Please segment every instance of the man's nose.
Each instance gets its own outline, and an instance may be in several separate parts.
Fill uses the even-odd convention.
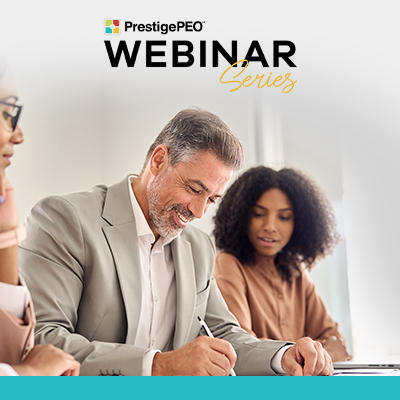
[[[200,219],[208,209],[209,205],[206,197],[206,199],[199,197],[197,198],[192,200],[189,206],[190,211],[191,211],[195,218]]]

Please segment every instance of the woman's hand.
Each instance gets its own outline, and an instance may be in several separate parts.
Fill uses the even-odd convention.
[[[3,202],[0,206],[0,233],[8,231],[17,228],[19,222],[18,217],[18,213],[16,204],[14,196],[14,190],[10,183],[5,176],[0,174],[0,195],[2,196]]]
[[[75,360],[73,356],[57,348],[50,344],[45,345],[36,345],[30,352],[21,364],[11,366],[16,370],[19,375],[48,376],[75,376],[79,375],[80,367],[80,363]]]

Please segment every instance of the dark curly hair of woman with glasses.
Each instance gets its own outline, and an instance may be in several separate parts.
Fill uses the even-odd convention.
[[[260,339],[290,340],[295,341],[304,336],[320,341],[335,362],[352,358],[347,352],[345,342],[338,328],[317,292],[306,270],[310,270],[318,259],[322,259],[331,253],[339,238],[331,205],[317,185],[301,172],[287,168],[276,171],[270,168],[260,166],[247,170],[231,185],[221,202],[214,220],[215,224],[214,234],[216,245],[220,252],[216,255],[215,278],[229,308],[244,329]]]

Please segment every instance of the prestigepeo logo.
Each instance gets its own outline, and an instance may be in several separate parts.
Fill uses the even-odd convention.
[[[118,19],[105,19],[104,22],[104,31],[106,35],[118,35],[121,33],[120,29],[121,21]]]
[[[148,23],[134,23],[130,21],[112,20],[105,20],[106,35],[120,34],[124,28],[124,35],[134,33],[135,41],[117,40],[103,40],[111,67],[116,68],[123,64],[130,68],[135,68],[137,59],[141,58],[147,68],[185,68],[196,66],[203,68],[210,66],[218,69],[220,62],[227,63],[228,66],[219,78],[220,84],[229,84],[231,92],[251,86],[261,88],[279,87],[284,94],[292,91],[297,81],[291,77],[291,72],[272,70],[272,73],[264,68],[298,68],[293,60],[296,50],[295,44],[289,40],[270,40],[266,47],[257,40],[245,43],[234,40],[223,44],[216,40],[176,40],[176,34],[191,32],[190,35],[203,30],[205,22],[180,21],[176,23],[168,24],[158,22]],[[166,35],[171,32],[175,33],[174,40],[155,40],[138,40],[138,37],[148,32]],[[264,69],[260,73],[255,74],[250,69],[244,73],[249,64],[257,64]],[[118,28],[116,33],[111,32],[114,28]],[[117,21],[118,26],[113,22]]]
[[[178,21],[175,23],[160,23],[158,20],[157,22],[142,24],[144,23],[134,23],[130,21],[125,21],[125,32],[131,31],[132,32],[158,32],[164,35],[168,34],[170,32],[178,32],[182,31],[187,32],[201,32],[203,28],[204,21]]]

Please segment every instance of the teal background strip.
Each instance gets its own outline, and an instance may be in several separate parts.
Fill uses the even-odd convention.
[[[194,400],[223,399],[293,399],[297,400],[304,399],[310,400],[317,399],[400,399],[400,377],[383,377],[0,377],[0,399],[55,399],[59,400],[94,399],[186,399]]]

